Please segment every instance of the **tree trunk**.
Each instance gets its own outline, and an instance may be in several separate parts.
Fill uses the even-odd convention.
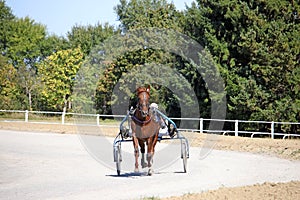
[[[29,91],[28,94],[28,100],[29,106],[29,110],[32,111],[32,98],[31,91]]]

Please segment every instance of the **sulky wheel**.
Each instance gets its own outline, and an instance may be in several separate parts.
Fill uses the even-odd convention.
[[[187,145],[185,141],[183,140],[181,140],[181,157],[183,161],[183,165],[184,173],[188,172],[187,171]]]
[[[120,176],[121,170],[121,161],[122,161],[121,157],[121,153],[120,146],[118,146],[114,148],[114,155],[116,164],[117,172],[118,176]]]

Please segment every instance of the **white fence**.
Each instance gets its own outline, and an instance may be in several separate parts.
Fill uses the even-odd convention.
[[[179,130],[190,131],[194,132],[207,133],[216,133],[226,135],[230,135],[239,136],[244,135],[248,136],[252,138],[256,135],[267,135],[273,139],[277,136],[281,137],[284,139],[288,137],[300,137],[300,122],[285,122],[253,121],[237,120],[215,119],[193,118],[170,118],[173,120],[182,121],[186,120],[189,121],[193,121],[198,124],[197,128],[179,128]],[[100,124],[101,118],[111,118],[118,119],[122,120],[126,115],[113,115],[91,114],[85,114],[73,113],[61,112],[39,111],[32,111],[24,110],[26,111],[16,110],[0,110],[0,121],[21,121],[29,123],[29,122],[49,124],[58,124],[78,125],[78,123],[66,122],[67,116],[74,117],[90,117],[90,123],[84,125],[99,126],[107,126],[104,124]],[[250,123],[255,124],[265,124],[269,127],[267,131],[258,131],[254,129],[252,130],[241,130],[239,126]],[[205,124],[213,122],[217,122],[231,124],[231,128],[224,130],[210,130]],[[287,126],[296,125],[296,132],[275,132],[275,125],[280,125]],[[30,119],[30,115],[45,115],[58,116],[59,120],[53,121],[49,121],[47,117],[43,120],[38,120]],[[7,117],[1,117],[1,113],[21,113],[22,117],[21,118]]]

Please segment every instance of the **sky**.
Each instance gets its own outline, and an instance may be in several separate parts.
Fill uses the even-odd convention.
[[[111,25],[118,26],[117,16],[113,8],[119,3],[119,0],[6,0],[6,4],[11,8],[14,15],[20,18],[28,16],[36,22],[46,25],[49,34],[55,34],[61,36],[65,36],[68,31],[70,31],[73,26],[78,25],[95,25],[99,23],[103,24],[107,22]],[[193,0],[168,0],[169,2],[173,2],[178,10],[184,10],[186,5],[190,6]]]

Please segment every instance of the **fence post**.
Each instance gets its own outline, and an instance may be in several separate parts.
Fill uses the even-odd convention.
[[[28,122],[29,111],[27,109],[25,112],[25,122]]]
[[[65,123],[65,111],[63,111],[62,114],[62,125],[66,124]]]
[[[100,124],[99,117],[101,115],[97,114],[97,126],[101,125]]]
[[[199,126],[200,130],[200,133],[203,133],[203,118],[200,118]]]
[[[238,120],[235,120],[235,136],[238,136]]]
[[[271,138],[274,139],[274,121],[272,121],[271,124]]]

